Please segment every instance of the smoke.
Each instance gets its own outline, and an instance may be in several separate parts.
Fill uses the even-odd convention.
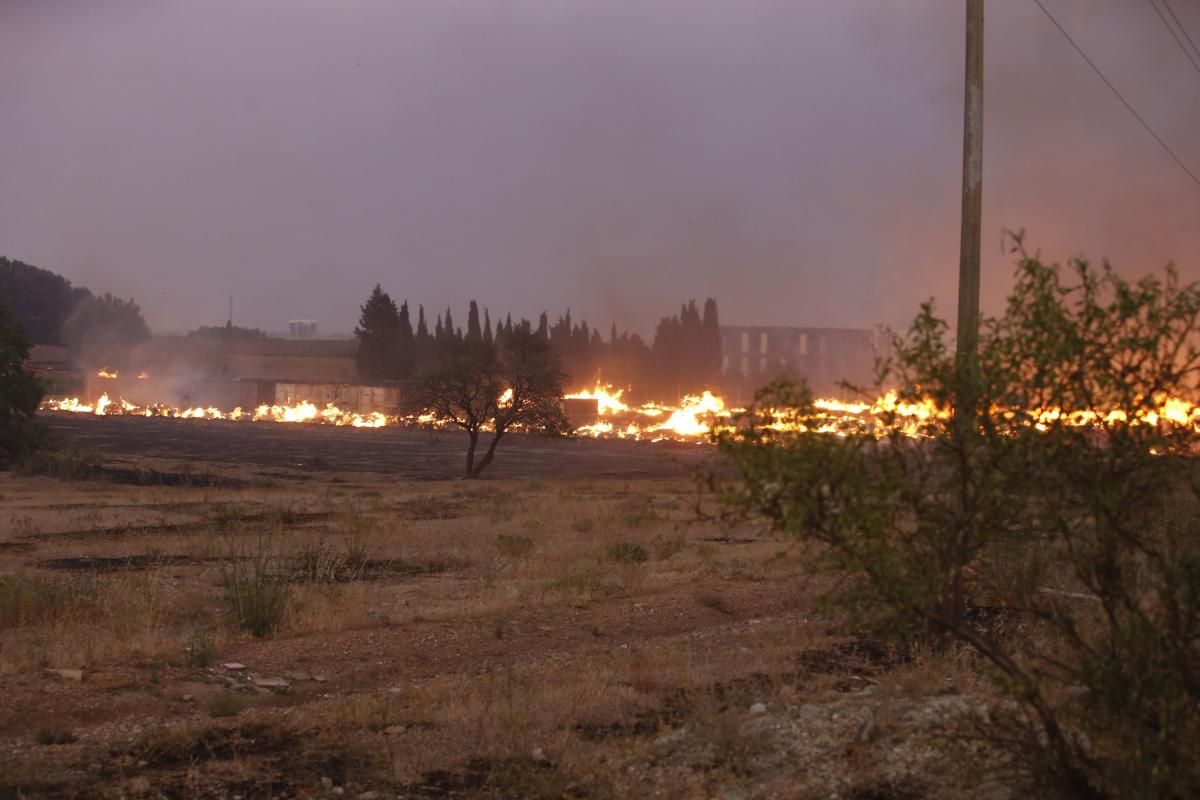
[[[0,9],[0,48],[7,62],[0,84],[0,148],[15,154],[0,181],[0,252],[64,273],[75,282],[137,299],[155,330],[177,331],[224,321],[227,296],[236,294],[237,323],[281,331],[290,317],[320,319],[322,331],[349,331],[372,285],[434,309],[478,299],[496,317],[571,310],[606,331],[610,320],[646,333],[685,299],[717,296],[726,323],[868,326],[904,323],[930,295],[952,316],[957,265],[961,133],[962,7],[942,0],[780,0],[741,4],[704,0],[641,2],[354,2],[56,3],[23,0]],[[1031,242],[1056,259],[1083,251],[1138,273],[1175,258],[1187,277],[1200,277],[1200,194],[1029,1],[988,5],[985,169],[985,310],[998,308],[1012,267],[998,245],[1004,227],[1027,227]],[[1150,9],[1113,0],[1059,0],[1047,4],[1179,155],[1200,170],[1200,95],[1190,68]],[[1178,9],[1197,37],[1200,12]]]

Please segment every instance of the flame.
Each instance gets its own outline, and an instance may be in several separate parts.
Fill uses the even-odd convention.
[[[657,441],[665,440],[705,442],[712,431],[736,424],[735,415],[743,409],[730,408],[723,397],[711,391],[685,397],[676,404],[652,403],[634,406],[624,402],[622,390],[599,384],[568,394],[564,398],[596,400],[598,418],[576,430],[579,436]],[[123,415],[248,422],[304,423],[364,428],[377,428],[401,426],[443,428],[449,424],[431,411],[402,415],[375,410],[350,412],[331,403],[321,407],[311,401],[225,410],[214,407],[177,408],[158,404],[142,406],[119,397],[114,401],[106,392],[93,402],[82,402],[76,397],[43,401],[42,410],[103,416]],[[884,436],[896,433],[916,438],[932,435],[950,416],[952,410],[929,399],[902,399],[896,392],[888,392],[870,402],[822,398],[814,401],[812,412],[798,417],[792,409],[761,410],[767,429],[780,432],[811,432],[843,436],[857,432]],[[1164,395],[1146,399],[1145,410],[1127,413],[1119,409],[1106,412],[1086,410],[1067,412],[1054,407],[1019,413],[993,408],[996,417],[1013,425],[1027,425],[1043,431],[1057,425],[1096,427],[1125,424],[1178,426],[1200,433],[1200,406],[1183,399]],[[501,408],[512,402],[511,388],[497,399]]]
[[[118,379],[118,372],[110,370],[106,367],[101,369],[97,373],[97,377],[104,379]]]
[[[597,383],[590,389],[584,389],[565,395],[563,399],[576,399],[597,400],[599,415],[604,416],[625,413],[630,410],[629,406],[622,401],[623,389],[614,391],[612,385],[604,385]]]
[[[147,372],[143,371],[137,375],[137,379],[142,380],[149,378],[149,376]]]

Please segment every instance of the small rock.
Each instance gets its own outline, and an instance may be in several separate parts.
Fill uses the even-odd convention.
[[[535,747],[531,753],[531,759],[536,763],[543,764],[548,762],[549,760],[541,747]]]
[[[284,677],[292,681],[299,682],[309,681],[314,678],[308,673],[302,672],[290,671],[285,673],[284,672]]]
[[[874,722],[872,719],[868,719],[861,724],[856,735],[856,741],[859,743],[865,743],[870,741],[874,733]]]
[[[329,679],[323,675],[313,675],[312,680],[319,682],[325,682]]]
[[[326,789],[331,789],[333,786],[333,782],[331,778],[327,776],[321,776],[320,780],[322,787]]]
[[[403,734],[406,730],[405,725],[393,724],[387,726],[384,730],[385,735],[398,735]]]
[[[78,682],[82,682],[83,678],[83,669],[47,669],[45,673],[67,680]]]
[[[183,702],[191,702],[194,700],[194,696],[190,694],[183,694],[181,698]]]
[[[246,668],[244,664],[237,662],[228,662],[223,664],[222,663],[223,668],[233,671],[238,671],[243,670]]]
[[[379,792],[373,790],[369,790],[363,792],[358,795],[358,800],[377,800],[381,796]]]
[[[286,689],[290,687],[290,683],[286,679],[278,677],[267,677],[265,678],[255,678],[253,682],[256,687],[270,690],[277,689]]]
[[[749,710],[750,714],[756,715],[765,714],[767,710],[766,704],[761,702],[757,702],[750,706]]]
[[[334,786],[331,791],[334,796],[342,796],[344,793],[344,788],[340,786]]]

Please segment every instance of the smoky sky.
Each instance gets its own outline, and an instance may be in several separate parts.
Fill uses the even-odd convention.
[[[137,298],[154,330],[170,332],[225,321],[229,294],[236,295],[235,322],[278,331],[292,318],[319,319],[324,332],[349,332],[372,285],[435,310],[477,298],[495,314],[571,310],[605,329],[611,321],[649,333],[656,319],[688,298],[718,297],[725,323],[849,326],[904,323],[929,296],[953,316],[958,254],[964,3],[957,0],[388,0],[214,0],[178,2],[0,0],[0,253],[51,269],[93,289]],[[1031,245],[1056,260],[1083,253],[1137,275],[1174,260],[1187,278],[1200,278],[1200,187],[1186,178],[1029,0],[991,0],[986,7],[983,307],[998,310],[1013,268],[1000,246],[1003,228],[1025,228]],[[1200,80],[1148,4],[1126,0],[1044,0],[1084,49],[1193,171],[1200,172]],[[1200,4],[1172,1],[1193,38],[1200,40]]]

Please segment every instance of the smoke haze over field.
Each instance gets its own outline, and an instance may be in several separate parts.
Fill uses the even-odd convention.
[[[931,294],[952,317],[957,275],[964,4],[947,0],[786,0],[738,3],[691,0],[552,2],[217,0],[161,3],[4,1],[0,5],[0,253],[53,270],[95,290],[136,297],[156,331],[223,322],[229,293],[237,295],[237,323],[279,330],[292,318],[320,318],[323,331],[349,331],[376,281],[396,297],[461,313],[472,296],[496,312],[573,311],[606,330],[610,319],[645,332],[686,298],[718,297],[724,322],[855,326],[904,323]],[[1176,261],[1188,278],[1200,278],[1200,190],[1132,118],[1030,0],[987,4],[983,308],[997,310],[1012,268],[999,246],[1002,227],[1024,227],[1046,255],[1108,257],[1129,274]],[[1080,45],[1194,172],[1200,171],[1200,80],[1148,4],[1107,0],[1044,0]],[[1200,40],[1200,5],[1175,3],[1182,22]]]

